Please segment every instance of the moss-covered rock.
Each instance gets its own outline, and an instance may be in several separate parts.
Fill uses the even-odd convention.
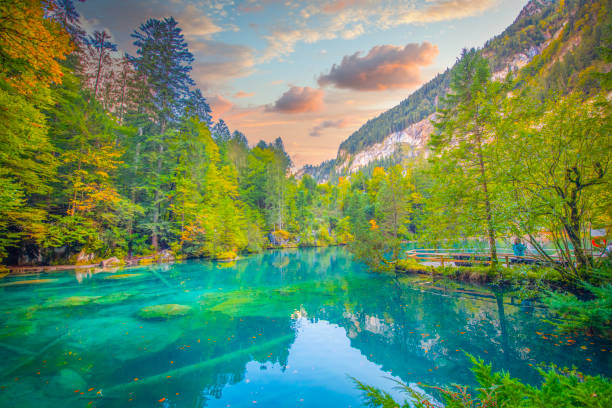
[[[77,390],[82,391],[86,391],[86,382],[79,373],[71,369],[62,369],[59,374],[53,377],[46,388],[44,392],[51,396],[72,396]]]
[[[31,285],[41,284],[48,283],[52,283],[58,281],[58,279],[29,279],[31,280],[27,280],[13,281],[0,284],[0,287],[12,286]]]
[[[138,274],[118,274],[110,275],[103,278],[106,280],[112,280],[127,279],[139,277],[143,275],[145,275],[141,273],[136,273]]]
[[[64,298],[56,299],[52,299],[46,302],[45,305],[46,308],[53,308],[76,307],[86,305],[96,300],[101,298],[101,296],[72,296]]]
[[[137,314],[139,318],[147,320],[163,320],[178,317],[184,316],[190,313],[191,309],[191,306],[176,304],[163,304],[159,305],[149,306],[141,309]]]
[[[103,305],[107,305],[112,304],[119,303],[125,300],[126,300],[132,296],[130,293],[122,292],[118,293],[113,293],[102,297],[93,301],[94,304]]]

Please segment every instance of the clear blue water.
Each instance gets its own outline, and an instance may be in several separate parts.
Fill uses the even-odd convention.
[[[611,375],[610,344],[593,337],[558,335],[546,321],[545,310],[521,306],[517,300],[480,288],[459,284],[432,283],[421,277],[394,278],[369,273],[342,248],[272,251],[229,264],[200,261],[126,269],[114,272],[66,272],[0,280],[0,406],[5,407],[322,407],[360,407],[362,400],[349,375],[397,394],[390,378],[435,385],[475,383],[462,349],[492,362],[496,369],[505,369],[533,384],[539,380],[535,365],[545,362],[577,367],[586,373]],[[149,320],[138,313],[144,307],[170,304],[187,306],[183,316]],[[44,280],[27,284],[15,284],[25,281]]]

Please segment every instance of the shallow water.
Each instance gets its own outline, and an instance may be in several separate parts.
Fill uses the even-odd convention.
[[[586,373],[611,375],[610,357],[612,345],[591,337],[558,335],[546,321],[546,311],[522,306],[517,299],[465,285],[431,283],[419,277],[395,279],[370,273],[341,248],[269,252],[229,264],[193,261],[178,264],[125,269],[114,273],[68,272],[0,280],[0,407],[243,407],[262,406],[285,407],[361,407],[361,397],[348,375],[397,394],[390,378],[433,385],[474,382],[464,350],[492,362],[495,369],[505,369],[531,383],[539,381],[535,366],[542,361],[576,367]],[[147,320],[138,314],[143,307],[176,303],[190,308],[184,316]],[[44,281],[17,285],[13,283],[40,279]]]

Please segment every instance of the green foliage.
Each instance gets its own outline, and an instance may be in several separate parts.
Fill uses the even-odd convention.
[[[362,260],[374,269],[387,270],[393,270],[401,255],[401,242],[409,236],[410,216],[412,212],[412,205],[421,199],[415,191],[410,179],[410,175],[407,170],[398,165],[386,170],[376,167],[371,178],[363,184],[357,179],[353,185],[351,193],[347,195],[345,202],[345,212],[350,218],[354,240],[349,247],[358,259]]]
[[[582,282],[582,287],[585,291],[580,298],[573,294],[562,292],[548,292],[542,301],[549,306],[551,312],[560,318],[552,321],[562,332],[585,331],[590,334],[597,334],[609,337],[612,333],[612,284],[608,283],[598,287],[587,283]]]
[[[411,407],[410,403],[406,401],[401,405],[395,402],[395,401],[390,394],[386,392],[369,385],[363,383],[352,377],[351,378],[355,383],[358,389],[362,391],[364,404],[369,407],[376,408],[374,407],[387,408],[406,408]]]
[[[487,365],[483,360],[470,356],[473,366],[472,370],[480,387],[471,392],[467,387],[457,385],[445,388],[435,387],[427,387],[437,391],[444,401],[444,406],[448,408],[537,407],[582,407],[603,408],[612,405],[612,382],[600,376],[586,376],[574,369],[561,369],[553,365],[538,370],[543,380],[539,387],[527,385],[505,372],[493,372],[491,364]],[[411,402],[404,401],[403,405],[393,401],[389,394],[355,380],[358,388],[363,391],[366,403],[371,407],[395,407],[413,406],[417,408],[438,408],[443,407],[428,396],[415,390],[408,385],[400,383],[400,389],[411,396]]]

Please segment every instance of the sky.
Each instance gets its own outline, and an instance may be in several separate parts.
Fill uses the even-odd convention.
[[[106,29],[123,52],[135,53],[130,34],[149,18],[175,17],[195,58],[192,76],[213,109],[213,120],[224,119],[232,131],[239,130],[245,134],[250,144],[282,138],[295,166],[314,164],[336,157],[339,144],[370,119],[396,105],[437,74],[452,66],[463,47],[481,47],[490,38],[500,33],[513,22],[527,0],[89,0],[77,4],[86,31]]]

